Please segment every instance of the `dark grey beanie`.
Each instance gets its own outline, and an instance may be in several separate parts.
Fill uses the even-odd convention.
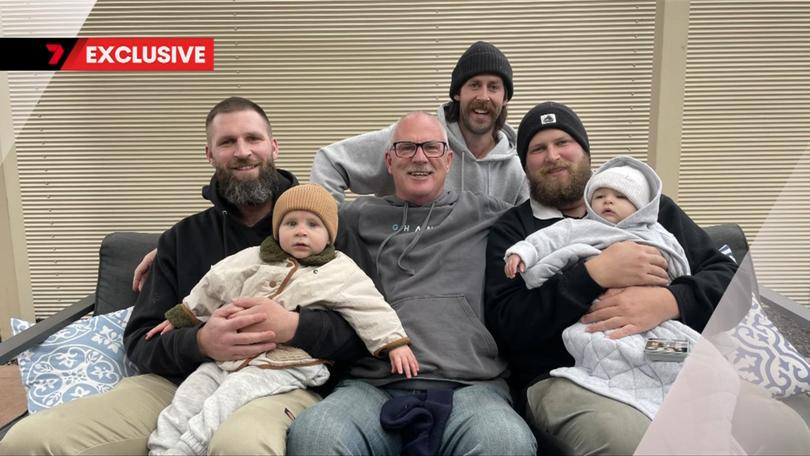
[[[581,121],[575,112],[567,106],[556,102],[545,102],[537,105],[525,114],[518,128],[517,153],[525,170],[527,150],[531,139],[542,130],[552,128],[564,131],[577,141],[587,154],[590,155],[589,142],[587,133]]]
[[[457,94],[464,83],[469,79],[479,74],[494,74],[501,77],[506,90],[506,96],[507,100],[511,99],[513,95],[512,68],[507,58],[498,48],[491,44],[483,41],[478,41],[469,47],[459,59],[452,73],[451,82],[449,93],[451,100]]]

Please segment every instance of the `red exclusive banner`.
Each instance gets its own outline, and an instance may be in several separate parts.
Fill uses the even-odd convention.
[[[0,70],[58,70],[81,71],[214,71],[214,38],[169,38],[165,37],[111,38],[90,37],[92,38],[6,38],[0,39],[3,45],[2,59],[0,59]]]

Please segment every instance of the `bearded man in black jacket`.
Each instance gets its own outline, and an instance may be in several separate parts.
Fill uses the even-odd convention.
[[[567,217],[582,218],[586,212],[582,193],[591,173],[588,136],[578,116],[568,106],[546,101],[528,112],[519,126],[517,151],[530,183],[531,200],[506,212],[492,228],[488,237],[485,306],[486,322],[511,370],[510,384],[517,408],[540,434],[551,435],[566,450],[575,454],[633,454],[650,421],[644,414],[628,405],[586,390],[566,379],[548,377],[553,368],[573,365],[573,359],[565,349],[561,335],[563,330],[580,319],[594,331],[608,331],[609,337],[617,338],[646,331],[669,319],[678,319],[699,332],[703,329],[736,271],[736,264],[712,247],[709,236],[670,199],[662,194],[658,220],[683,246],[693,274],[677,278],[668,284],[665,260],[655,248],[627,242],[613,244],[600,254],[557,275],[538,288],[528,290],[521,276],[509,280],[504,273],[504,254],[507,248],[536,231]]]
[[[164,313],[183,299],[211,267],[220,260],[241,250],[259,244],[272,233],[272,211],[275,200],[284,190],[299,183],[293,174],[274,167],[279,151],[269,120],[261,107],[247,99],[232,96],[213,107],[206,119],[206,157],[216,172],[202,194],[213,206],[178,222],[160,237],[156,257],[138,298],[124,335],[128,358],[138,366],[142,375],[127,378],[108,393],[68,402],[61,406],[38,413],[18,423],[4,439],[0,454],[147,454],[147,438],[155,428],[158,415],[170,402],[178,385],[203,362],[243,359],[273,349],[279,342],[304,349],[315,357],[339,361],[355,359],[368,354],[362,343],[348,324],[334,311],[305,309],[292,313],[268,298],[241,298],[217,309],[204,325],[178,329],[148,340],[143,338],[149,330],[164,320]],[[321,399],[309,390],[295,390],[288,393],[257,399],[241,408],[224,422],[213,436],[209,448],[212,454],[284,454],[287,429],[296,415]]]

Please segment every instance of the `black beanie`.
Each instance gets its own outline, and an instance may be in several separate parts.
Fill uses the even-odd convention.
[[[542,130],[552,128],[564,131],[577,141],[586,153],[590,155],[589,141],[586,130],[576,113],[567,106],[556,102],[545,102],[537,105],[525,114],[518,128],[517,151],[522,166],[525,170],[527,150],[531,139]]]
[[[483,41],[478,41],[469,47],[459,59],[452,73],[451,82],[449,93],[451,100],[457,94],[464,83],[469,79],[479,74],[494,74],[501,77],[506,90],[506,96],[507,100],[511,100],[513,93],[512,70],[510,63],[506,57],[498,48],[491,44]]]

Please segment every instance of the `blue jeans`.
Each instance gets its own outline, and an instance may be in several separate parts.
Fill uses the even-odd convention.
[[[380,423],[380,412],[383,405],[392,395],[407,394],[399,390],[384,390],[359,380],[344,380],[324,400],[301,413],[293,423],[288,434],[287,449],[289,455],[325,455],[330,454],[375,455],[390,455],[401,454],[402,442],[399,433],[384,431]],[[510,406],[507,392],[490,385],[478,384],[457,389],[454,393],[452,411],[445,429],[439,454],[447,455],[466,454],[495,454],[504,455],[536,453],[536,441],[526,423]]]

